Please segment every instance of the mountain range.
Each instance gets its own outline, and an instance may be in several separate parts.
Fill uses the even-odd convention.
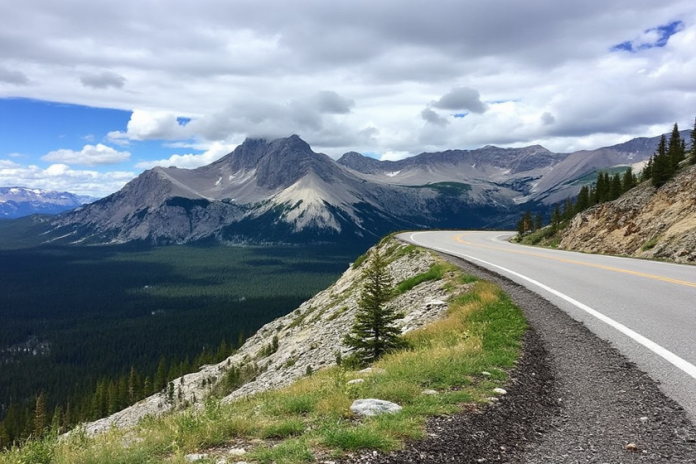
[[[157,167],[144,172],[117,192],[105,198],[57,216],[40,220],[44,240],[62,243],[122,243],[177,244],[194,242],[240,244],[329,242],[362,240],[371,242],[389,232],[400,229],[437,228],[511,228],[523,209],[543,209],[576,193],[582,185],[593,180],[597,170],[640,165],[655,152],[659,138],[641,138],[610,147],[571,153],[554,153],[538,145],[519,148],[484,147],[476,150],[454,150],[422,154],[399,161],[379,161],[354,152],[345,153],[338,161],[315,151],[297,135],[274,140],[247,139],[232,152],[207,166],[191,169]]]
[[[34,214],[55,214],[73,209],[87,203],[97,200],[97,198],[86,196],[82,196],[67,192],[60,192],[38,189],[33,189],[21,187],[0,187],[0,218],[11,219]]]

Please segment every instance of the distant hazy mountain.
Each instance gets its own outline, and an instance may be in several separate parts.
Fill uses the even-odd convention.
[[[96,198],[76,195],[68,192],[59,192],[36,189],[32,189],[21,187],[0,187],[0,218],[16,218],[26,216],[33,214],[57,214],[96,200]]]
[[[655,149],[658,139],[646,139],[594,150],[565,154],[553,153],[538,145],[520,148],[501,148],[490,146],[475,150],[452,150],[436,153],[425,153],[400,161],[379,161],[351,151],[336,161],[323,154],[313,152],[307,143],[295,136],[275,140],[249,139],[223,158],[209,165],[192,170],[158,167],[145,172],[112,195],[44,222],[50,231],[44,237],[70,243],[121,243],[135,241],[162,244],[208,241],[226,243],[315,242],[374,239],[396,229],[512,227],[521,209],[552,203],[573,195],[599,169],[636,164],[646,160]]]

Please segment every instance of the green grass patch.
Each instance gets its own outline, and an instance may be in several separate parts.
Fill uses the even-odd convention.
[[[659,237],[654,237],[650,239],[647,242],[641,246],[641,251],[646,251],[650,250],[656,246],[659,241]]]
[[[339,458],[357,450],[378,450],[386,452],[400,448],[405,440],[421,438],[425,433],[425,421],[428,416],[452,414],[460,411],[464,403],[485,403],[495,387],[503,385],[507,378],[506,369],[512,368],[519,355],[526,324],[521,312],[499,288],[488,282],[477,280],[441,263],[408,284],[412,288],[420,282],[445,277],[461,292],[451,297],[445,317],[407,335],[409,349],[389,354],[373,365],[375,371],[366,375],[340,366],[318,371],[281,390],[266,392],[227,404],[211,399],[201,407],[156,418],[148,418],[132,431],[113,430],[91,439],[78,433],[65,440],[48,440],[32,442],[20,449],[14,449],[0,455],[0,464],[14,464],[23,462],[125,464],[129,463],[182,462],[187,453],[211,453],[210,462],[216,462],[214,455],[216,447],[232,444],[237,440],[265,440],[249,450],[248,459],[253,462],[296,464],[314,462],[320,457]],[[404,408],[399,413],[369,418],[353,416],[348,407],[356,398],[378,398],[396,402]],[[240,367],[230,381],[235,384],[244,367]],[[363,378],[363,383],[349,385],[348,380]],[[422,394],[425,389],[437,390],[437,394]],[[493,373],[490,377],[482,376],[482,371]]]
[[[434,183],[416,186],[412,186],[411,188],[425,188],[434,190],[441,194],[441,195],[458,197],[467,193],[471,191],[471,185],[463,183],[453,182],[438,182]]]
[[[428,281],[438,280],[442,279],[446,272],[455,270],[456,267],[448,263],[438,263],[431,266],[430,270],[412,277],[401,282],[396,287],[395,294],[398,295],[405,293],[422,283]]]

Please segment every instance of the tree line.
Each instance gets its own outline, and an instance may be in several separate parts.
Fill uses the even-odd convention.
[[[128,372],[114,379],[106,377],[99,380],[94,389],[83,394],[75,394],[64,404],[50,405],[45,392],[41,392],[30,401],[11,401],[4,412],[4,418],[0,423],[0,451],[29,437],[40,438],[48,433],[60,434],[83,422],[92,421],[105,417],[124,409],[154,394],[167,391],[173,380],[198,370],[202,365],[219,363],[234,353],[244,342],[244,333],[240,332],[236,347],[228,345],[224,338],[216,350],[209,350],[206,346],[192,362],[187,358],[182,362],[162,356],[155,371],[145,376],[132,365]]]
[[[660,138],[656,152],[649,159],[639,175],[635,175],[629,166],[622,174],[618,173],[611,174],[604,171],[598,172],[596,183],[582,186],[576,198],[567,198],[563,203],[554,205],[549,223],[550,227],[549,234],[555,233],[562,223],[570,220],[577,214],[592,206],[617,199],[640,183],[649,181],[657,188],[661,187],[675,175],[681,163],[688,158],[689,164],[696,165],[696,117],[694,127],[690,133],[690,148],[687,152],[686,140],[682,138],[677,123],[675,123],[669,139],[663,134]],[[520,237],[536,231],[544,227],[544,219],[541,213],[534,214],[530,211],[526,211],[517,223],[517,230]]]
[[[686,145],[686,140],[682,138],[678,128],[678,123],[674,124],[672,132],[668,142],[664,133],[660,139],[657,150],[653,156],[649,159],[642,172],[641,177],[643,181],[650,180],[654,186],[659,188],[670,180],[678,170],[680,163],[686,159],[688,154],[690,164],[696,164],[696,119],[695,117],[694,127],[690,134],[691,142],[691,147],[689,152],[687,152]]]

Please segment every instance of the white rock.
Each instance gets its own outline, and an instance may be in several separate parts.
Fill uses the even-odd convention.
[[[486,371],[482,371],[481,373],[483,376],[490,377],[491,375],[491,373]]]
[[[204,459],[208,458],[208,454],[199,454],[195,453],[197,454],[190,454],[185,456],[185,460],[188,462],[195,462]]]
[[[235,456],[241,456],[245,454],[246,454],[246,450],[243,448],[233,448],[228,451],[229,456],[230,455]]]
[[[498,387],[493,389],[493,392],[500,395],[504,395],[508,393],[507,392],[505,389],[499,388]]]
[[[366,416],[374,416],[386,413],[395,413],[402,410],[402,407],[397,404],[388,401],[376,399],[360,399],[354,401],[351,406],[350,409],[354,414]]]
[[[422,394],[429,395],[435,395],[439,393],[436,390],[428,389],[427,389],[422,391]]]
[[[348,385],[359,384],[364,382],[364,379],[360,378],[356,378],[358,379],[354,379],[347,382]]]

